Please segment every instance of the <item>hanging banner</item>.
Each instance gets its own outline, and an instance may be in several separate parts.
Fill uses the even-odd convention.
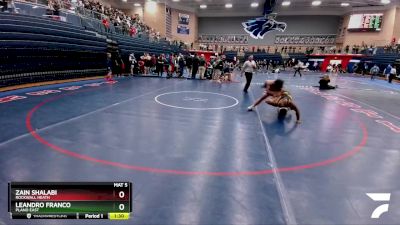
[[[180,25],[178,25],[177,28],[177,32],[178,34],[182,34],[189,35],[190,31],[189,27]]]
[[[202,34],[200,35],[199,36],[199,43],[209,44],[214,43],[223,44],[244,45],[248,45],[249,35],[245,35],[225,34],[220,35],[212,34]]]
[[[190,20],[190,16],[187,14],[183,14],[179,13],[178,24],[187,25],[189,25]]]
[[[336,42],[336,35],[276,35],[275,40],[275,44],[286,45],[317,45],[321,46],[334,45]]]

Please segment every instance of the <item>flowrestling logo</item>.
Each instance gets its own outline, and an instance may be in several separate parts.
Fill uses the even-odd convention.
[[[18,95],[11,95],[3,97],[0,98],[0,104],[5,103],[22,100],[28,98],[27,96],[38,96],[43,96],[57,93],[61,93],[63,91],[72,91],[80,89],[84,87],[98,87],[104,84],[109,84],[111,85],[117,83],[117,81],[107,81],[105,82],[100,82],[85,84],[81,86],[70,86],[58,88],[58,90],[53,89],[47,90],[42,90],[33,92],[29,92],[25,93],[26,96]]]
[[[389,203],[391,195],[390,193],[366,193],[366,195],[374,201],[377,202],[381,202],[386,203],[379,206],[372,212],[371,217],[373,219],[379,219],[383,213],[390,211],[389,210]]]

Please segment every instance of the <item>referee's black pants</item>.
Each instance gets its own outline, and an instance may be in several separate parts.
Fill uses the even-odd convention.
[[[294,77],[295,77],[298,72],[301,78],[302,77],[301,70],[301,68],[299,68],[295,70]]]
[[[395,75],[394,74],[390,74],[388,78],[388,82],[391,83],[392,83],[392,81],[395,77]]]
[[[243,91],[247,93],[248,91],[248,87],[249,89],[252,80],[253,74],[254,73],[246,72],[245,71],[246,83],[246,84]]]

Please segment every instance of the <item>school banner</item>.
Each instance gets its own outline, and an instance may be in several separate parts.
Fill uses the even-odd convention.
[[[189,25],[190,20],[190,16],[186,14],[183,14],[179,13],[178,24],[187,25]]]
[[[334,45],[336,40],[336,35],[276,35],[275,40],[275,44],[287,44],[292,45],[290,44],[299,45],[314,45],[321,46]]]
[[[190,31],[189,27],[180,25],[178,25],[177,28],[177,33],[180,34],[189,35]]]
[[[210,43],[228,44],[239,45],[248,45],[249,35],[231,34],[215,35],[217,34],[200,34],[199,37],[199,43],[209,44]]]

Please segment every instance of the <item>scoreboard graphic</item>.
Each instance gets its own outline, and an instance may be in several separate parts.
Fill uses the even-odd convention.
[[[132,209],[132,183],[128,182],[68,182],[53,183],[45,182],[10,182],[8,187],[9,193],[9,205],[8,209],[12,219],[98,219],[125,220],[129,219]]]
[[[361,32],[374,31],[380,31],[382,27],[383,15],[382,13],[378,14],[354,14],[350,16],[350,19],[348,27],[348,31],[357,31]]]

